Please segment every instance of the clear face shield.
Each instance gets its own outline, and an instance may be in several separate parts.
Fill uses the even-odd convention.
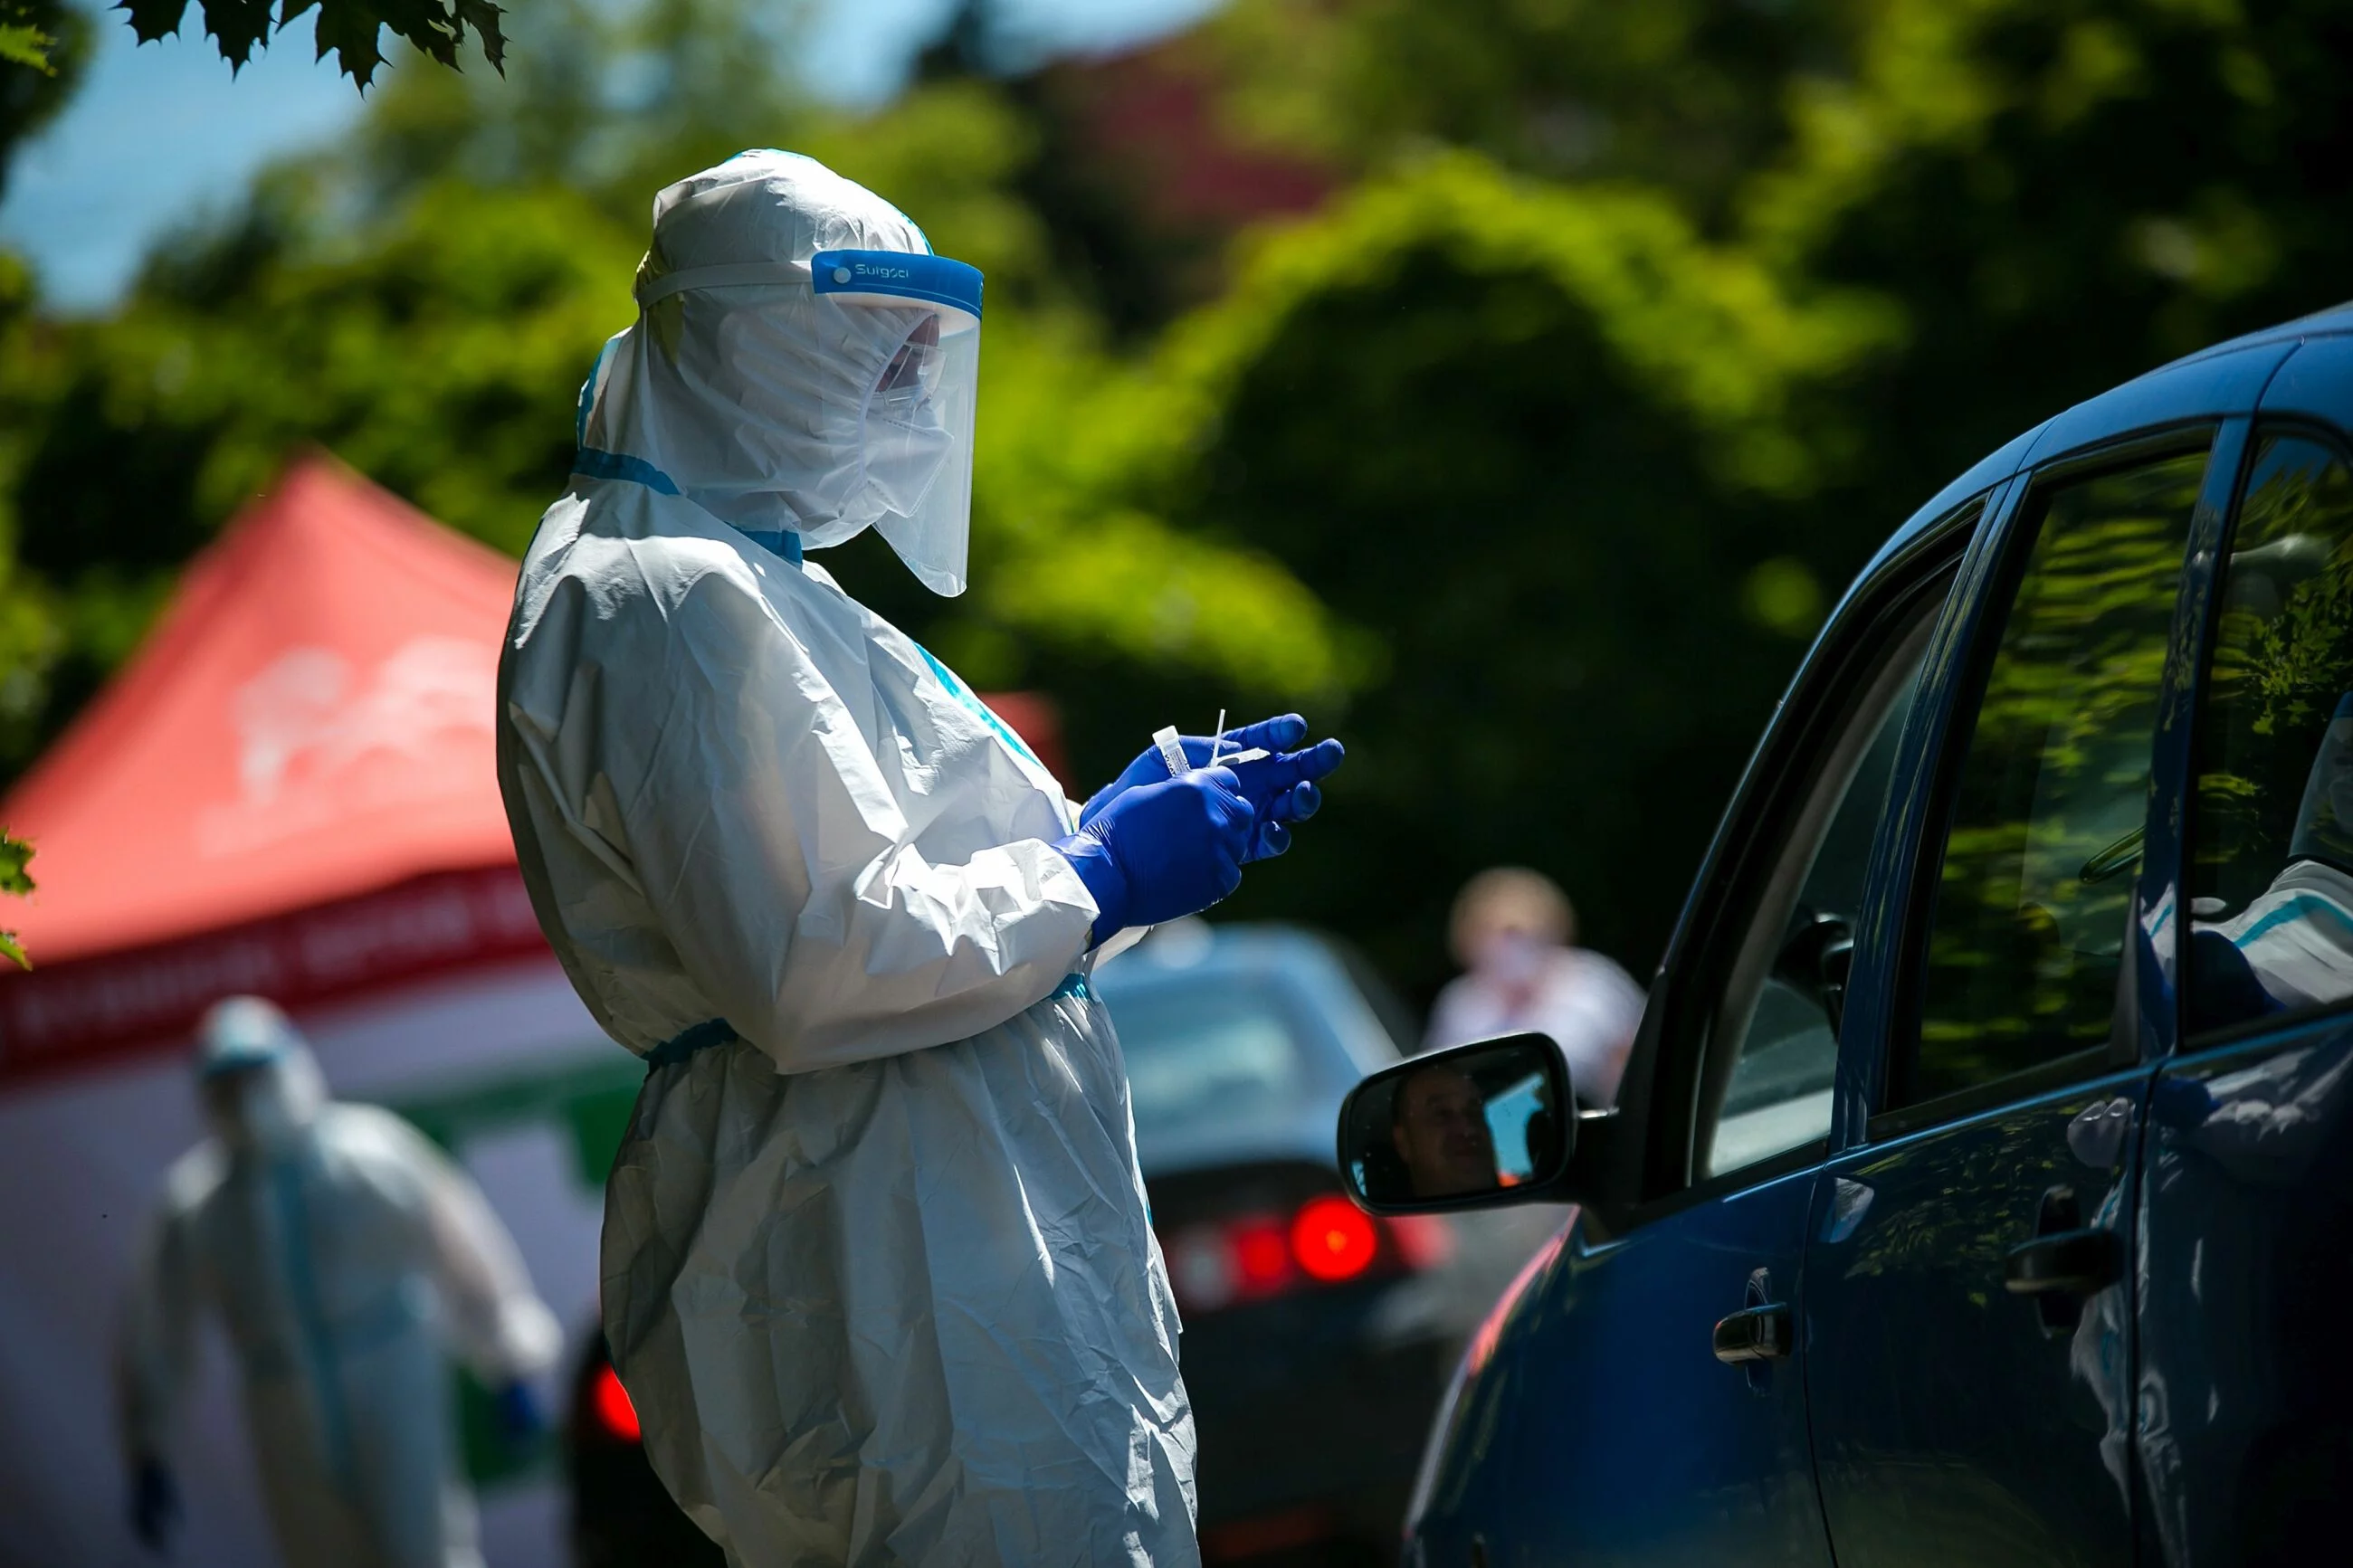
[[[640,279],[637,297],[647,310],[675,295],[756,288],[773,292],[728,310],[705,325],[708,359],[745,420],[714,437],[727,456],[751,452],[784,480],[807,547],[824,548],[871,525],[881,532],[927,588],[951,597],[965,588],[983,276],[967,264],[917,251],[829,250],[800,261],[711,265]],[[694,494],[695,479],[683,472],[676,477]],[[762,428],[789,439],[763,443]],[[778,287],[807,294],[776,296]]]
[[[866,487],[882,510],[873,524],[928,588],[951,597],[965,588],[981,321],[981,274],[965,264],[930,255],[872,251],[830,251],[818,253],[809,263],[811,285],[821,307],[869,312],[874,323],[908,323],[877,377],[862,419],[861,443]]]

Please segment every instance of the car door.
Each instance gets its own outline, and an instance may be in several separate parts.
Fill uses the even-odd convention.
[[[1800,1352],[1788,1335],[1814,1182],[1831,1121],[1839,1013],[1870,856],[1917,675],[1974,511],[1966,508],[1877,578],[1847,610],[1775,726],[1712,856],[1637,1044],[1620,1114],[1642,1121],[1648,1184],[1641,1198],[1607,1220],[1589,1209],[1474,1344],[1412,1512],[1410,1559],[1428,1568],[1555,1563],[1827,1565],[1831,1561],[1814,1489]]]
[[[2168,919],[2173,837],[2150,817],[2159,733],[2179,706],[2182,568],[2194,517],[2227,496],[2208,491],[2218,420],[2076,456],[2013,481],[1936,657],[1941,683],[1907,747],[1919,797],[1908,803],[1884,921],[1900,933],[1885,991],[1855,1002],[1884,1027],[1852,1031],[1842,1079],[1852,1111],[1816,1191],[1807,1258],[1803,1338],[1822,1506],[1840,1567],[2125,1564],[2133,1553],[2129,1275],[2144,1026],[2137,986],[2162,972],[2153,931]]]
[[[2179,1565],[2303,1563],[2339,1557],[2344,1484],[2353,1474],[2353,1384],[2337,1314],[2353,1296],[2353,345],[2339,338],[2306,345],[2275,378],[2247,447],[2233,516],[2217,547],[2192,553],[2212,582],[2189,792],[2182,1043],[2152,1090],[2143,1186],[2145,1259],[2139,1304],[2138,1449],[2147,1561]]]

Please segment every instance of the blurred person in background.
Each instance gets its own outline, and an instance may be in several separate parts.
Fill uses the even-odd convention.
[[[195,1078],[212,1135],[171,1167],[127,1304],[117,1376],[133,1530],[151,1549],[164,1551],[180,1507],[170,1465],[171,1428],[194,1370],[197,1318],[216,1313],[242,1374],[245,1412],[277,1543],[290,1568],[479,1568],[473,1500],[460,1474],[447,1352],[454,1352],[492,1389],[502,1431],[518,1442],[542,1426],[531,1384],[560,1350],[559,1326],[534,1293],[512,1241],[472,1181],[412,1126],[380,1108],[330,1102],[310,1048],[280,1010],[259,997],[237,997],[214,1006],[200,1026]]]
[[[1549,1035],[1564,1052],[1578,1100],[1596,1107],[1611,1105],[1645,1004],[1644,993],[1620,965],[1599,953],[1577,947],[1575,912],[1566,894],[1550,879],[1525,868],[1504,867],[1483,870],[1470,879],[1457,897],[1451,921],[1451,952],[1467,972],[1443,988],[1431,1012],[1425,1050],[1524,1030]]]
[[[804,156],[762,149],[676,183],[658,195],[635,323],[613,338],[583,392],[574,481],[544,515],[525,560],[499,681],[499,775],[534,910],[587,1008],[649,1068],[607,1187],[601,1294],[607,1342],[657,1474],[736,1563],[1195,1563],[1194,1422],[1176,1362],[1177,1320],[1139,1175],[1126,1074],[1108,1015],[1087,984],[1098,952],[1120,931],[1195,913],[1234,891],[1246,863],[1282,852],[1341,752],[1291,714],[1224,737],[1236,764],[1211,768],[1208,736],[1148,750],[1082,808],[955,674],[804,557],[873,529],[932,592],[965,589],[982,281],[886,200]]]

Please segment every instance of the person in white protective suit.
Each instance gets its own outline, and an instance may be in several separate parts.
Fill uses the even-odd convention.
[[[2267,1013],[2302,1009],[2353,996],[2353,693],[2341,698],[2316,752],[2297,813],[2284,867],[2266,889],[2229,920],[2193,921],[2193,960],[2200,968],[2195,1000],[2206,1025],[2234,1023]]]
[[[278,1548],[290,1568],[478,1568],[473,1505],[459,1467],[447,1352],[453,1351],[493,1390],[502,1427],[518,1439],[538,1426],[531,1384],[560,1351],[560,1329],[533,1290],[514,1245],[471,1181],[412,1126],[379,1108],[329,1102],[314,1058],[283,1013],[259,997],[239,997],[216,1005],[201,1026],[196,1074],[212,1136],[173,1165],[127,1300],[118,1372],[122,1435],[132,1478],[132,1527],[152,1548],[164,1549],[177,1507],[169,1458],[174,1419],[193,1371],[197,1319],[209,1309],[226,1330],[242,1381],[247,1419]]]
[[[1233,890],[1244,862],[1281,851],[1340,753],[1289,715],[1222,739],[1259,755],[1210,769],[1208,737],[1185,737],[1181,769],[1153,749],[1082,808],[953,673],[802,556],[874,526],[924,584],[945,595],[964,587],[981,281],[886,202],[805,157],[748,153],[659,193],[634,324],[611,340],[582,394],[578,467],[528,550],[500,676],[500,774],[527,884],[546,932],[589,1009],[649,1070],[608,1185],[601,1279],[607,1339],[664,1485],[737,1564],[1195,1563],[1193,1424],[1177,1365],[1177,1324],[1136,1165],[1125,1075],[1110,1020],[1086,984],[1094,953],[1119,931],[1198,910]]]

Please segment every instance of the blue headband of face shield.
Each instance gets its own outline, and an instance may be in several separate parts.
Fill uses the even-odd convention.
[[[923,253],[866,250],[818,251],[807,262],[750,262],[685,268],[641,282],[635,291],[641,307],[688,289],[807,282],[816,295],[835,297],[848,302],[920,301],[979,321],[983,308],[983,276],[979,269],[961,261]]]
[[[884,251],[837,250],[816,253],[808,262],[813,290],[817,294],[887,302],[896,300],[915,300],[957,310],[977,321],[982,316],[983,274],[965,263],[934,255]]]

